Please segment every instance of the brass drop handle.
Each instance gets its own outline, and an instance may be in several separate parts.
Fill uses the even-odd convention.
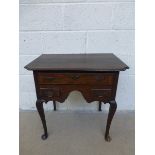
[[[97,96],[100,98],[104,96],[102,95]]]
[[[46,77],[47,80],[52,81],[56,79],[55,77]]]
[[[99,81],[104,79],[104,76],[96,76],[96,80]]]
[[[80,75],[73,75],[72,78],[74,80],[76,80],[80,78]]]
[[[55,92],[51,91],[47,93],[48,97],[53,97],[54,93]]]
[[[40,88],[40,90],[44,96],[45,95],[47,97],[53,97],[54,93],[53,90],[49,90],[49,88]]]

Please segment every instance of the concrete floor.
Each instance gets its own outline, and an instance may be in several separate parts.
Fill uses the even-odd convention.
[[[134,112],[117,112],[113,120],[110,132],[113,140],[109,143],[104,140],[104,134],[106,122],[107,114],[103,112],[92,112],[94,113],[86,112],[46,112],[46,117],[49,136],[47,140],[43,141],[40,137],[43,132],[41,122],[37,112],[20,112],[20,155],[135,155],[134,132]]]

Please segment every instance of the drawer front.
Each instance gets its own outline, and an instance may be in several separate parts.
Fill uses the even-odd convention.
[[[60,89],[56,87],[46,87],[44,86],[39,88],[39,93],[40,97],[47,98],[54,98],[52,99],[59,97],[60,97],[61,93],[60,94]]]
[[[98,89],[91,89],[91,94],[93,99],[94,98],[96,100],[110,100],[112,97],[112,88],[100,89],[102,88]]]
[[[92,84],[113,85],[114,80],[115,76],[115,74],[113,73],[92,73],[74,73],[76,74],[70,73],[42,73],[38,73],[38,76],[37,76],[39,84]]]
[[[70,92],[75,91],[79,91],[87,101],[87,102],[98,101],[109,101],[115,98],[115,96],[113,94],[113,87],[111,86],[105,86],[97,85],[99,86],[91,85],[40,85],[38,88],[39,96],[40,98],[50,100],[56,100],[60,102],[64,102],[67,97],[69,96]]]

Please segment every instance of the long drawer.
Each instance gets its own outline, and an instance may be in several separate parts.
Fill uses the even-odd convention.
[[[37,77],[38,83],[39,84],[85,84],[100,85],[113,85],[114,80],[115,78],[115,74],[113,73],[53,73],[39,72]]]

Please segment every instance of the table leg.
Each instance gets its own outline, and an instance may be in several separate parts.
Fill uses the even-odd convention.
[[[111,136],[110,138],[109,132],[112,120],[117,108],[117,104],[116,101],[110,101],[109,104],[110,104],[108,117],[107,122],[105,136],[105,140],[109,142],[111,141]]]
[[[44,140],[47,139],[48,136],[46,123],[44,111],[43,104],[44,100],[37,100],[36,103],[36,107],[38,111],[39,115],[41,119],[44,131],[44,134],[40,137]]]
[[[55,110],[56,112],[56,101],[53,101],[54,112]]]
[[[99,106],[98,111],[102,111],[101,106],[102,106],[102,102],[100,100],[99,102]]]

